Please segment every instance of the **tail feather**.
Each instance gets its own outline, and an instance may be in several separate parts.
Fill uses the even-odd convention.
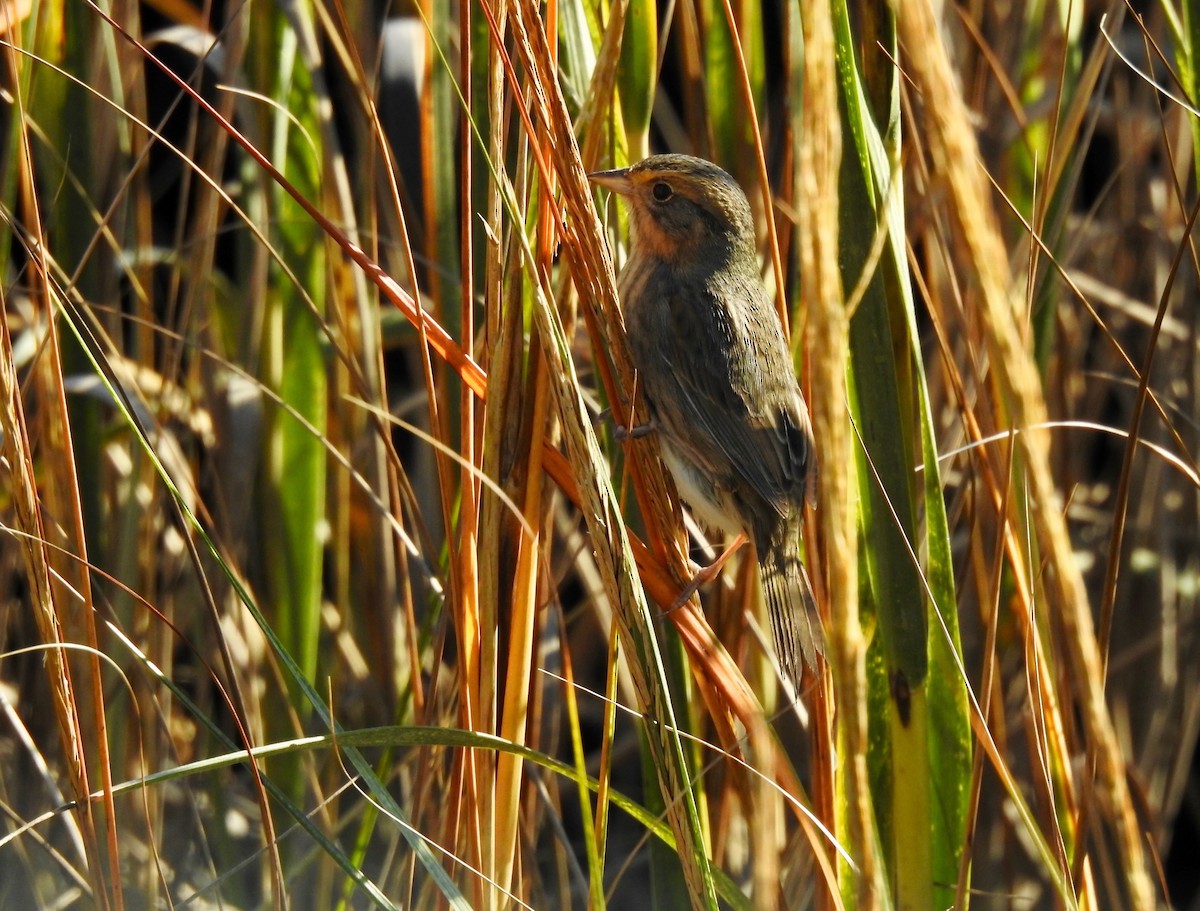
[[[760,575],[764,597],[772,629],[776,657],[785,676],[798,686],[802,675],[801,663],[815,671],[816,655],[824,653],[825,645],[824,634],[808,574],[798,554],[786,546],[772,546],[760,557]]]

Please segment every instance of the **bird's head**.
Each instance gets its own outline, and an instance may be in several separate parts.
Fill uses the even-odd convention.
[[[727,172],[706,160],[679,154],[663,154],[649,157],[627,168],[589,174],[593,182],[626,198],[631,208],[631,241],[635,254],[648,254],[670,260],[686,257],[705,259],[715,256],[754,255],[754,231],[751,211],[744,192]]]

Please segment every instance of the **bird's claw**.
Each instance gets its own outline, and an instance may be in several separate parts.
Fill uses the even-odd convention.
[[[628,439],[640,439],[654,432],[655,428],[652,423],[644,423],[631,428],[620,425],[614,425],[614,438],[622,442]]]

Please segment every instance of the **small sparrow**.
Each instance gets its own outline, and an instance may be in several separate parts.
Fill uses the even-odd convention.
[[[618,278],[629,346],[663,458],[683,499],[703,524],[715,531],[748,538],[754,544],[778,662],[793,684],[801,680],[801,660],[812,669],[825,641],[811,586],[798,552],[803,509],[816,496],[811,423],[782,328],[759,273],[752,214],[745,194],[729,174],[708,161],[685,155],[654,155],[628,168],[590,174],[590,180],[626,198],[631,210],[630,255]]]

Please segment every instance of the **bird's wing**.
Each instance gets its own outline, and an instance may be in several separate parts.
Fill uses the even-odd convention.
[[[762,289],[736,283],[726,287],[706,291],[699,302],[692,293],[687,300],[672,299],[668,308],[677,338],[688,340],[686,363],[673,363],[668,350],[659,351],[667,376],[660,378],[675,386],[676,399],[681,405],[678,426],[670,428],[677,442],[693,452],[694,460],[737,482],[744,483],[781,513],[804,502],[812,450],[812,438],[809,417],[798,387],[788,351],[777,328],[761,321],[777,319]],[[714,332],[698,331],[698,307],[705,307],[713,316]]]

